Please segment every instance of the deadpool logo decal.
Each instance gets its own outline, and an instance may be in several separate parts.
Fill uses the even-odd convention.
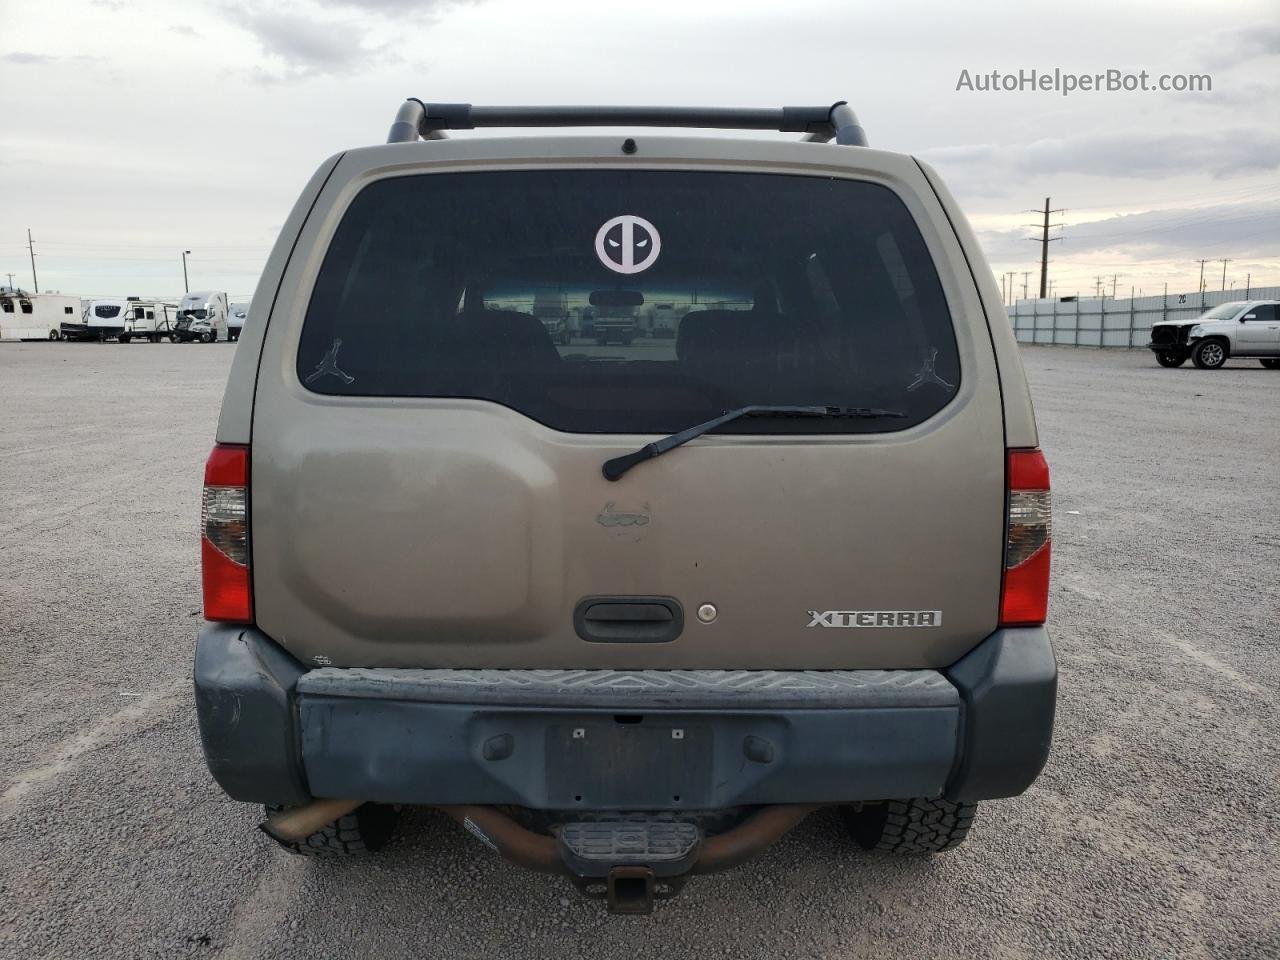
[[[634,274],[646,270],[656,261],[661,249],[661,241],[657,229],[648,221],[635,215],[621,215],[606,221],[598,230],[595,241],[597,256],[605,267],[617,273]]]

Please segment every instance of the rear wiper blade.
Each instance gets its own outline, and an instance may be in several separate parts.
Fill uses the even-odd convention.
[[[882,418],[904,418],[908,415],[902,411],[871,407],[815,406],[794,405],[748,405],[731,410],[719,416],[648,444],[636,451],[605,461],[601,471],[607,480],[616,481],[637,464],[656,457],[690,441],[722,425],[738,419],[756,416],[877,419]]]

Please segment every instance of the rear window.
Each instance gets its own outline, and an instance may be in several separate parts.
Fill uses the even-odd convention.
[[[118,317],[122,308],[118,305],[97,305],[94,310],[95,316],[104,319],[112,319]]]
[[[939,280],[921,235],[901,199],[882,185],[829,178],[702,172],[577,170],[424,175],[379,181],[362,189],[343,217],[320,271],[305,318],[297,359],[297,375],[311,391],[332,395],[476,398],[502,404],[560,431],[669,433],[749,403],[877,407],[901,411],[905,418],[856,420],[750,419],[723,428],[747,433],[842,432],[902,429],[933,415],[955,394],[960,374],[954,331]]]

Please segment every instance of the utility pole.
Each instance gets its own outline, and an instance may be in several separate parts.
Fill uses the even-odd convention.
[[[1010,270],[1006,275],[1008,278],[1008,284],[1010,304],[1012,304],[1015,300],[1014,277],[1016,276],[1016,272]]]
[[[189,250],[184,250],[182,253],[182,260],[184,279],[184,292],[189,292],[189,288],[187,266],[186,257],[192,252]]]
[[[1106,277],[1099,275],[1095,275],[1095,297],[1099,298],[1103,298],[1103,285]]]
[[[7,274],[9,281],[9,289],[12,290],[14,289],[13,280],[14,275],[11,273]]]
[[[33,277],[34,292],[39,293],[38,281],[34,259],[33,243],[30,228],[27,229],[28,237],[28,245]]]
[[[1209,261],[1206,259],[1201,259],[1197,261],[1200,266],[1200,277],[1198,287],[1198,293],[1204,293],[1204,265]]]
[[[1028,279],[1032,271],[1023,271],[1023,298],[1026,299],[1028,292]],[[1043,287],[1041,293],[1041,298],[1044,297]]]
[[[1223,264],[1222,283],[1222,290],[1226,291],[1226,272],[1227,264],[1232,260],[1229,258],[1224,258],[1219,261]]]
[[[1065,208],[1051,209],[1050,205],[1051,199],[1046,196],[1043,210],[1030,210],[1025,212],[1043,213],[1043,223],[1028,225],[1041,229],[1041,236],[1028,238],[1041,244],[1041,259],[1039,297],[1043,300],[1047,295],[1047,279],[1048,247],[1049,243],[1055,240],[1062,240],[1061,236],[1051,237],[1049,233],[1050,229],[1060,229],[1064,224],[1050,224],[1050,214],[1066,213]]]
[[[1002,274],[1000,278],[1002,297],[1002,301],[1007,307],[1008,303],[1008,299],[1006,289],[1005,276]]]
[[[1116,298],[1117,283],[1118,279],[1121,274],[1113,274],[1112,281],[1112,299]]]
[[[1247,299],[1249,297],[1251,280],[1251,274],[1247,274],[1246,283],[1246,290],[1245,294]]]

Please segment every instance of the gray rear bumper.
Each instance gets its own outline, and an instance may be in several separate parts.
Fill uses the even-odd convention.
[[[931,797],[973,800],[1015,795],[1030,785],[1048,757],[1057,680],[1052,647],[1043,628],[997,631],[947,671],[579,671],[335,669],[307,671],[265,635],[252,628],[205,624],[196,647],[195,683],[202,740],[210,769],[223,790],[238,800],[290,804],[321,796],[416,804],[513,804],[543,809],[677,809]]]

